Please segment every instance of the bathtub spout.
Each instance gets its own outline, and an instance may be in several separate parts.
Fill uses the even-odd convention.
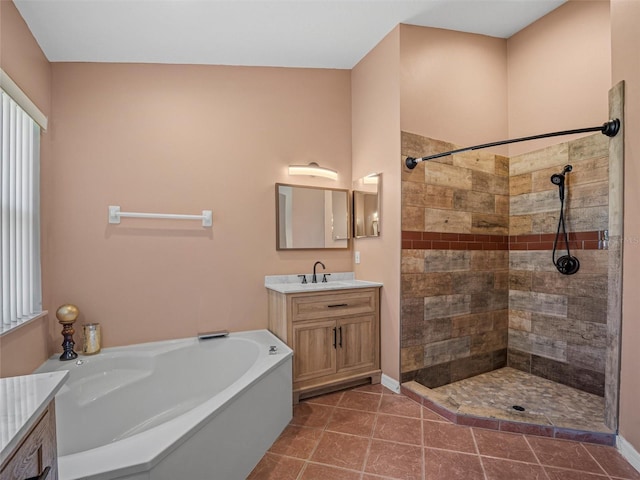
[[[229,335],[229,331],[227,330],[221,330],[217,331],[203,333],[199,333],[197,336],[199,341],[200,340],[206,340],[210,339],[215,338],[225,337]]]

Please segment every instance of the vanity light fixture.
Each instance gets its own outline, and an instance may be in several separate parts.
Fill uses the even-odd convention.
[[[307,165],[289,165],[289,175],[299,175],[318,176],[328,178],[333,180],[337,180],[338,176],[337,172],[334,170],[322,167],[320,167],[316,162],[312,162]]]
[[[363,179],[363,184],[368,184],[372,185],[374,184],[378,185],[379,174],[375,173],[367,175]]]

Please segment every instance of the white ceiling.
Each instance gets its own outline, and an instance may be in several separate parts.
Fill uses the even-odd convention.
[[[567,0],[237,0],[13,0],[48,59],[53,62],[135,62],[331,68],[350,69],[399,23],[441,28],[507,38],[559,6]]]

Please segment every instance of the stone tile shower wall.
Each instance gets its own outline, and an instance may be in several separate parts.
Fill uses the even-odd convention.
[[[509,195],[509,171],[507,158],[477,151],[447,157],[434,161],[421,163],[413,170],[404,169],[402,180],[402,256],[401,279],[402,312],[401,329],[401,381],[414,380],[433,388],[505,366],[507,362],[509,266],[508,261]],[[402,131],[402,155],[418,157],[453,149],[453,145]]]
[[[608,228],[609,178],[608,137],[596,134],[509,159],[484,152],[472,152],[420,164],[412,171],[404,168],[402,182],[402,278],[401,359],[402,381],[416,380],[428,387],[433,388],[508,365],[598,395],[604,395],[607,327],[608,249],[602,241],[604,230]],[[552,250],[560,206],[557,186],[550,183],[550,176],[561,171],[565,164],[573,165],[573,171],[567,175],[566,220],[572,254],[580,259],[581,267],[577,274],[570,276],[561,275],[552,263]],[[421,156],[453,149],[454,145],[402,132],[402,156]],[[565,246],[562,240],[558,246],[560,256]]]
[[[604,395],[607,334],[608,251],[600,239],[608,226],[609,204],[609,139],[600,133],[574,141],[564,143],[510,159],[510,220],[508,365],[597,395]],[[571,253],[580,260],[580,270],[574,275],[566,276],[559,273],[552,263],[552,243],[556,232],[560,205],[557,187],[550,182],[550,176],[561,171],[566,164],[573,165],[573,171],[567,175],[566,223],[570,236]]]

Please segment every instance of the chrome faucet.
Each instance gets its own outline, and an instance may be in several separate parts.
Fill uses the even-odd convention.
[[[317,283],[316,268],[318,264],[322,266],[323,270],[326,268],[324,264],[320,261],[316,261],[313,267],[312,283]]]

